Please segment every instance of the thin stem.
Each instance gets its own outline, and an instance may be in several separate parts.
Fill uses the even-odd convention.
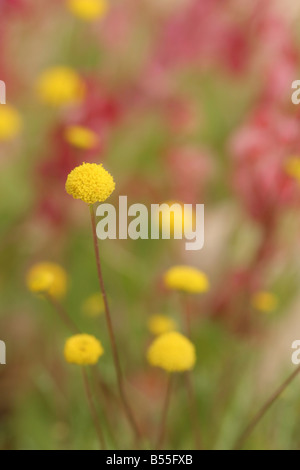
[[[85,390],[86,395],[88,402],[92,418],[94,422],[95,427],[99,441],[102,450],[106,450],[106,446],[104,438],[102,431],[97,414],[93,399],[92,394],[90,387],[89,382],[86,371],[84,367],[82,367],[82,372]]]
[[[90,211],[92,226],[93,238],[96,261],[98,277],[100,288],[103,298],[105,310],[105,314],[113,356],[116,372],[119,391],[120,396],[122,401],[125,413],[130,424],[134,432],[137,439],[139,439],[142,437],[127,399],[124,388],[124,383],[123,376],[120,364],[119,356],[113,327],[111,317],[107,296],[102,274],[98,243],[96,231],[96,221],[95,216],[94,209],[92,205],[90,205]]]
[[[182,311],[183,321],[185,325],[185,330],[186,334],[190,339],[191,337],[191,330],[192,332],[191,325],[191,315],[189,299],[187,295],[186,294],[182,294],[181,296],[182,304]]]
[[[169,374],[166,393],[165,398],[163,405],[161,420],[159,430],[157,441],[156,450],[160,450],[163,444],[166,430],[167,418],[169,408],[170,404],[170,400],[172,389],[173,382],[173,378],[172,374]]]
[[[62,321],[70,331],[74,334],[76,334],[81,333],[79,329],[60,303],[52,296],[46,293],[44,295],[46,299],[55,310]]]
[[[185,372],[185,383],[186,389],[189,399],[189,405],[190,413],[194,434],[196,449],[201,449],[201,432],[200,425],[198,419],[198,414],[196,396],[194,383],[193,378],[190,372]],[[184,318],[186,329],[186,334],[188,338],[191,338],[191,334],[192,330],[191,325],[191,312],[189,299],[187,295],[183,294],[181,298],[182,300],[182,314]]]
[[[238,450],[242,448],[248,438],[264,416],[275,402],[290,384],[297,376],[300,372],[300,365],[273,394],[256,415],[241,435],[237,440],[233,450]]]
[[[186,372],[185,375],[186,390],[187,390],[189,405],[191,419],[194,432],[196,449],[199,450],[202,448],[202,444],[201,433],[200,427],[198,419],[198,414],[196,398],[194,384],[190,372]]]

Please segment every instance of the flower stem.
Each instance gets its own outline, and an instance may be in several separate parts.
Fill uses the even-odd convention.
[[[188,296],[186,294],[182,294],[181,296],[182,304],[182,312],[183,322],[185,325],[185,330],[187,337],[191,338],[191,330],[192,332],[191,323],[191,317],[190,304]]]
[[[186,390],[187,390],[189,404],[190,414],[191,419],[194,432],[195,440],[195,446],[197,450],[200,450],[202,447],[201,431],[198,419],[198,414],[196,398],[194,384],[190,372],[186,372],[185,375]]]
[[[185,374],[185,385],[189,400],[189,405],[190,413],[194,434],[196,449],[201,449],[201,431],[198,419],[197,418],[198,414],[196,396],[194,382],[191,374],[188,370]],[[192,330],[191,323],[191,313],[190,304],[188,296],[184,294],[182,297],[182,315],[185,322],[186,330],[186,334],[189,339],[191,339],[191,334]]]
[[[94,422],[95,427],[99,441],[102,450],[106,450],[106,446],[104,438],[95,407],[90,387],[89,382],[86,371],[84,367],[82,367],[83,382],[84,382],[85,391],[89,406],[92,418]]]
[[[142,437],[134,416],[129,404],[125,393],[123,376],[120,364],[119,356],[113,327],[111,317],[107,296],[102,274],[98,243],[96,231],[96,222],[94,210],[93,205],[90,205],[90,211],[92,226],[93,238],[96,261],[98,277],[100,288],[102,293],[105,310],[105,314],[109,335],[113,356],[116,372],[119,392],[124,409],[126,415],[129,423],[134,431],[135,435],[138,440]]]
[[[240,450],[244,445],[246,441],[249,437],[253,431],[274,403],[286,389],[290,384],[298,375],[300,372],[300,365],[285,381],[273,394],[254,417],[253,419],[241,435],[237,440],[233,450]]]
[[[163,405],[162,414],[159,430],[156,447],[156,450],[160,450],[163,444],[164,439],[166,430],[167,417],[170,404],[170,399],[172,390],[173,380],[173,376],[170,372],[168,379],[167,388],[165,398]]]
[[[72,333],[72,334],[76,334],[81,333],[79,329],[60,303],[52,296],[46,293],[44,295],[46,299],[55,310],[62,321],[66,326]]]

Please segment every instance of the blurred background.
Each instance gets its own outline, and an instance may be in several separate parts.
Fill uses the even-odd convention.
[[[117,205],[119,195],[127,195],[129,204],[139,202],[147,205],[169,201],[205,204],[205,247],[199,252],[185,252],[184,241],[108,240],[100,243],[100,253],[124,370],[128,379],[128,396],[134,404],[140,425],[150,441],[156,433],[165,387],[165,375],[146,364],[145,353],[152,338],[146,323],[152,314],[169,314],[180,326],[181,306],[176,295],[167,292],[161,280],[166,269],[177,264],[189,264],[205,271],[211,282],[210,292],[190,298],[197,363],[194,375],[198,416],[204,449],[229,449],[260,405],[293,368],[291,343],[300,338],[299,306],[300,193],[298,182],[284,171],[288,158],[300,155],[299,108],[291,103],[291,83],[300,77],[299,3],[294,0],[251,0],[108,0],[107,9],[93,21],[85,21],[62,0],[0,0],[0,77],[7,85],[7,104],[0,107],[0,337],[7,345],[7,366],[0,366],[0,449],[85,449],[98,448],[78,369],[63,362],[63,346],[69,334],[47,303],[26,290],[26,271],[37,261],[50,261],[63,265],[68,275],[68,292],[63,305],[83,331],[100,338],[106,351],[98,366],[102,378],[96,377],[93,387],[110,423],[105,429],[110,448],[123,449],[132,447],[132,437],[119,405],[104,315],[97,315],[86,301],[98,288],[88,209],[85,204],[66,195],[64,187],[68,173],[83,161],[102,163],[115,177],[116,189],[109,202]],[[296,381],[279,399],[246,443],[249,449],[299,449],[300,383]],[[72,68],[79,76],[85,91],[78,102],[62,106],[50,106],[41,84],[41,74],[57,66]],[[191,449],[195,447],[186,393],[179,376],[169,416],[166,444],[168,449]],[[72,140],[67,131],[75,125],[91,130],[97,138],[93,145]]]

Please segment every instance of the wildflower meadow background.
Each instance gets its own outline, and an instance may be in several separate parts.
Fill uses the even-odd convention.
[[[300,78],[299,2],[290,0],[59,0],[0,0],[0,79],[6,83],[7,104],[0,107],[0,339],[6,343],[7,365],[0,365],[0,449],[232,449],[300,449],[300,380],[296,378],[277,398],[244,440],[242,435],[259,410],[297,366],[291,363],[293,341],[300,339],[300,127],[300,108],[291,103],[291,83]],[[185,251],[185,240],[107,240],[99,242],[101,273],[107,295],[107,303],[100,290],[91,220],[98,203],[106,200],[117,207],[119,195],[127,195],[129,204],[181,203],[205,204],[205,245],[201,251]]]

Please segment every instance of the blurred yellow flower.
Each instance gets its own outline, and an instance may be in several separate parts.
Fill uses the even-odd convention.
[[[158,336],[159,335],[172,331],[177,329],[177,325],[175,321],[171,318],[167,316],[163,315],[153,315],[149,318],[148,323],[148,328],[151,333]]]
[[[180,235],[193,229],[193,225],[195,222],[195,213],[192,207],[184,207],[183,203],[176,201],[167,201],[161,205],[162,208],[160,218],[160,230],[170,230],[170,234],[176,234]]]
[[[164,280],[165,284],[169,289],[181,291],[189,293],[202,293],[208,291],[210,286],[209,281],[206,275],[201,271],[193,267],[187,266],[174,266],[165,273]]]
[[[86,150],[92,149],[96,146],[98,142],[98,138],[97,134],[88,128],[81,126],[70,126],[66,128],[65,133],[65,138],[67,142],[75,147]]]
[[[300,181],[300,157],[293,156],[289,158],[288,158],[285,163],[285,172],[290,176]]]
[[[67,0],[67,5],[72,14],[83,20],[88,21],[93,21],[103,17],[106,13],[108,9],[108,4],[107,0]]]
[[[53,297],[58,299],[62,298],[66,294],[67,286],[67,276],[65,270],[59,265],[54,263],[46,262],[38,263],[31,267],[27,274],[27,283],[28,289],[32,292],[39,294],[47,294]]]
[[[254,294],[252,298],[252,304],[255,309],[260,311],[264,313],[268,313],[273,311],[277,309],[278,303],[278,297],[270,292],[262,291]]]
[[[82,310],[85,315],[88,316],[93,317],[97,317],[101,315],[104,311],[104,304],[103,297],[101,293],[97,293],[88,297],[84,302],[82,306]]]
[[[79,102],[84,98],[85,92],[85,84],[77,72],[71,68],[64,66],[56,66],[58,67],[49,68],[42,72],[37,81],[37,89],[38,95],[41,101],[46,104],[55,107],[72,104]]]
[[[102,164],[96,164],[84,163],[72,170],[68,176],[66,184],[66,190],[69,195],[73,196],[74,199],[80,199],[88,204],[93,204],[97,202],[103,202],[111,195],[115,188],[115,183],[112,175],[103,168]]]
[[[17,136],[20,132],[22,127],[22,121],[21,117],[19,113],[13,106],[7,104],[5,105],[0,105],[0,141],[7,141],[12,139]]]
[[[192,342],[188,338],[177,332],[171,332],[161,335],[155,339],[149,348],[147,354],[148,363],[153,366],[159,367],[169,372],[181,372],[190,370],[194,367],[196,360],[195,348]]]
[[[68,363],[80,365],[93,365],[97,363],[100,357],[104,354],[104,350],[101,343],[93,336],[86,334],[79,334],[71,337],[66,341],[64,351],[64,355],[65,359]]]

